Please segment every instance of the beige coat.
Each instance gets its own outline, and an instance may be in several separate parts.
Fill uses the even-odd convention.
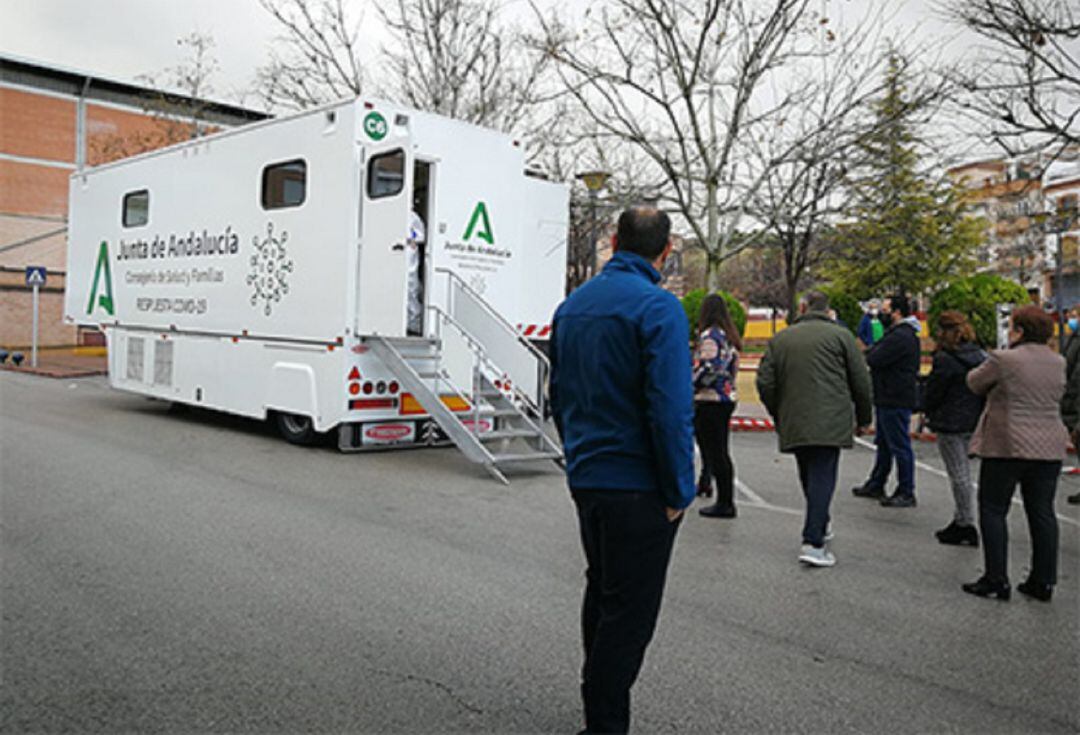
[[[972,453],[984,458],[1019,459],[1060,461],[1066,458],[1068,436],[1060,417],[1060,403],[1065,387],[1065,360],[1045,345],[1027,343],[1008,350],[993,351],[987,361],[967,374],[967,385],[973,392],[986,397],[986,404],[974,433],[970,448]]]

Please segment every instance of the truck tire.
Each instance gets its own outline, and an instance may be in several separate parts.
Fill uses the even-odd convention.
[[[312,445],[317,441],[318,435],[314,428],[312,419],[307,416],[281,412],[276,412],[274,416],[277,429],[284,439],[290,443],[305,446]]]

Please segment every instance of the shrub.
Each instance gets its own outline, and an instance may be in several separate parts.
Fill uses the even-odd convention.
[[[863,310],[858,300],[850,294],[835,287],[825,287],[820,289],[829,299],[830,307],[836,311],[838,317],[851,332],[855,334],[863,314]]]
[[[686,312],[692,337],[697,336],[697,320],[700,313],[702,303],[707,293],[706,289],[696,289],[687,293],[681,300],[683,307]],[[726,302],[733,321],[741,336],[745,333],[747,317],[746,312],[741,303],[731,294],[724,291],[717,292]]]
[[[937,319],[944,310],[956,310],[966,315],[974,328],[979,342],[985,347],[996,346],[996,304],[1025,304],[1029,302],[1028,292],[1017,283],[996,275],[985,273],[958,279],[932,296],[929,317],[929,328],[932,335],[935,331]]]

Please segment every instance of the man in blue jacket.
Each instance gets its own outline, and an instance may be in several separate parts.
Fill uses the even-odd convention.
[[[676,297],[658,287],[661,267],[671,251],[669,217],[655,208],[637,207],[621,213],[614,242],[615,254],[600,274],[570,295],[557,310],[553,321],[550,391],[556,425],[564,446],[570,491],[576,506],[587,566],[582,622],[585,656],[581,683],[587,732],[627,732],[630,720],[630,693],[656,625],[673,544],[682,513],[695,497],[693,469],[692,389],[688,326],[685,313]]]

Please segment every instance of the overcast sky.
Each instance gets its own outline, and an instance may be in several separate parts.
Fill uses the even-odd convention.
[[[277,31],[274,22],[255,0],[31,0],[0,0],[0,48],[3,52],[128,81],[139,75],[159,72],[178,63],[184,55],[175,40],[194,31],[212,34],[216,42],[216,53],[222,70],[215,83],[219,98],[237,101],[251,85],[255,69],[264,62]],[[932,0],[820,0],[827,13],[836,18],[860,16],[867,7],[883,4],[896,14],[894,23],[898,34],[906,37],[915,31],[945,40],[957,32],[945,28],[932,12]],[[363,19],[363,28],[376,36],[372,48],[379,46],[377,17],[370,2],[355,0],[346,4],[356,8],[369,7]],[[507,4],[519,14],[529,11],[525,0],[513,0]],[[951,40],[948,45],[955,50],[959,45]]]
[[[221,71],[212,81],[212,98],[254,106],[259,105],[251,91],[256,68],[265,62],[278,31],[272,18],[253,0],[30,0],[0,0],[0,52],[126,81],[145,74],[159,74],[183,61],[185,50],[177,45],[177,39],[194,31],[211,34],[216,42],[215,52]],[[821,10],[836,24],[853,23],[870,9],[884,6],[892,16],[892,33],[907,40],[918,39],[942,50],[944,58],[955,58],[971,45],[972,37],[942,22],[933,10],[935,0],[817,0]],[[371,36],[366,56],[373,58],[383,40],[372,0],[345,0],[353,10],[368,8],[362,17],[362,30]],[[507,0],[507,10],[524,19],[530,12],[527,0]],[[542,6],[578,7],[563,0],[539,0]]]

